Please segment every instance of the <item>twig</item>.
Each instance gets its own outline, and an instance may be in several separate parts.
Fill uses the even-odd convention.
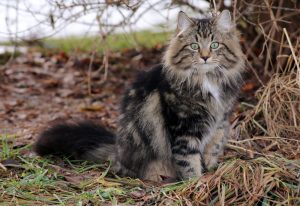
[[[288,43],[290,47],[290,49],[292,53],[292,55],[294,59],[295,63],[297,67],[297,81],[299,88],[300,86],[300,69],[298,60],[295,54],[295,52],[290,40],[290,38],[287,32],[286,28],[283,28],[284,33],[287,39]]]
[[[0,168],[4,170],[5,171],[7,171],[7,169],[1,162],[0,164]]]
[[[231,149],[236,150],[237,150],[249,153],[249,154],[253,154],[254,152],[254,154],[263,155],[262,153],[257,152],[253,150],[248,149],[234,145],[230,144],[228,144],[225,146]]]
[[[88,73],[88,77],[87,81],[88,85],[88,94],[91,95],[92,95],[92,82],[91,84],[92,80],[91,74],[92,70],[92,67],[94,59],[94,57],[96,52],[95,49],[92,53],[89,64]]]

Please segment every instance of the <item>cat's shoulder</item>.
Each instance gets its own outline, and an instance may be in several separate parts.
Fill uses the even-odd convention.
[[[162,82],[163,83],[164,82],[163,67],[163,65],[161,64],[157,64],[150,69],[148,70],[139,72],[136,76],[134,81],[132,85],[132,88],[140,90],[141,89],[145,90],[147,93],[159,88]]]
[[[163,88],[166,81],[165,80],[163,72],[163,66],[162,64],[158,64],[154,66],[151,69],[139,72],[136,76],[132,84],[131,85],[124,94],[122,104],[121,111],[126,111],[127,106],[134,104],[136,108],[138,105],[142,105],[148,97],[156,91],[157,92],[158,92]]]

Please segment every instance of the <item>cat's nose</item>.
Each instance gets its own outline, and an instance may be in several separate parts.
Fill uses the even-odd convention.
[[[201,49],[200,56],[206,63],[207,60],[210,56],[210,51],[205,49],[203,49],[202,51]]]
[[[210,56],[201,56],[202,59],[206,62],[209,57]]]

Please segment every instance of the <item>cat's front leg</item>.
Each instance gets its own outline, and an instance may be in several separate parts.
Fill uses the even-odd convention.
[[[213,134],[208,142],[205,146],[203,156],[206,168],[209,169],[210,169],[216,166],[218,161],[218,158],[222,155],[224,150],[224,146],[227,141],[227,137],[229,132],[229,124],[226,120],[220,127],[219,126]]]
[[[194,137],[177,137],[172,147],[172,153],[177,175],[180,179],[187,179],[193,177],[198,177],[202,175],[204,170],[202,157],[200,151],[200,141],[198,138]]]

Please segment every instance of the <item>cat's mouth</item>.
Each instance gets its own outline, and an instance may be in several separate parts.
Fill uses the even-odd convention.
[[[198,65],[198,69],[203,70],[210,70],[214,69],[217,65],[214,63],[207,62],[205,63],[201,63]]]

